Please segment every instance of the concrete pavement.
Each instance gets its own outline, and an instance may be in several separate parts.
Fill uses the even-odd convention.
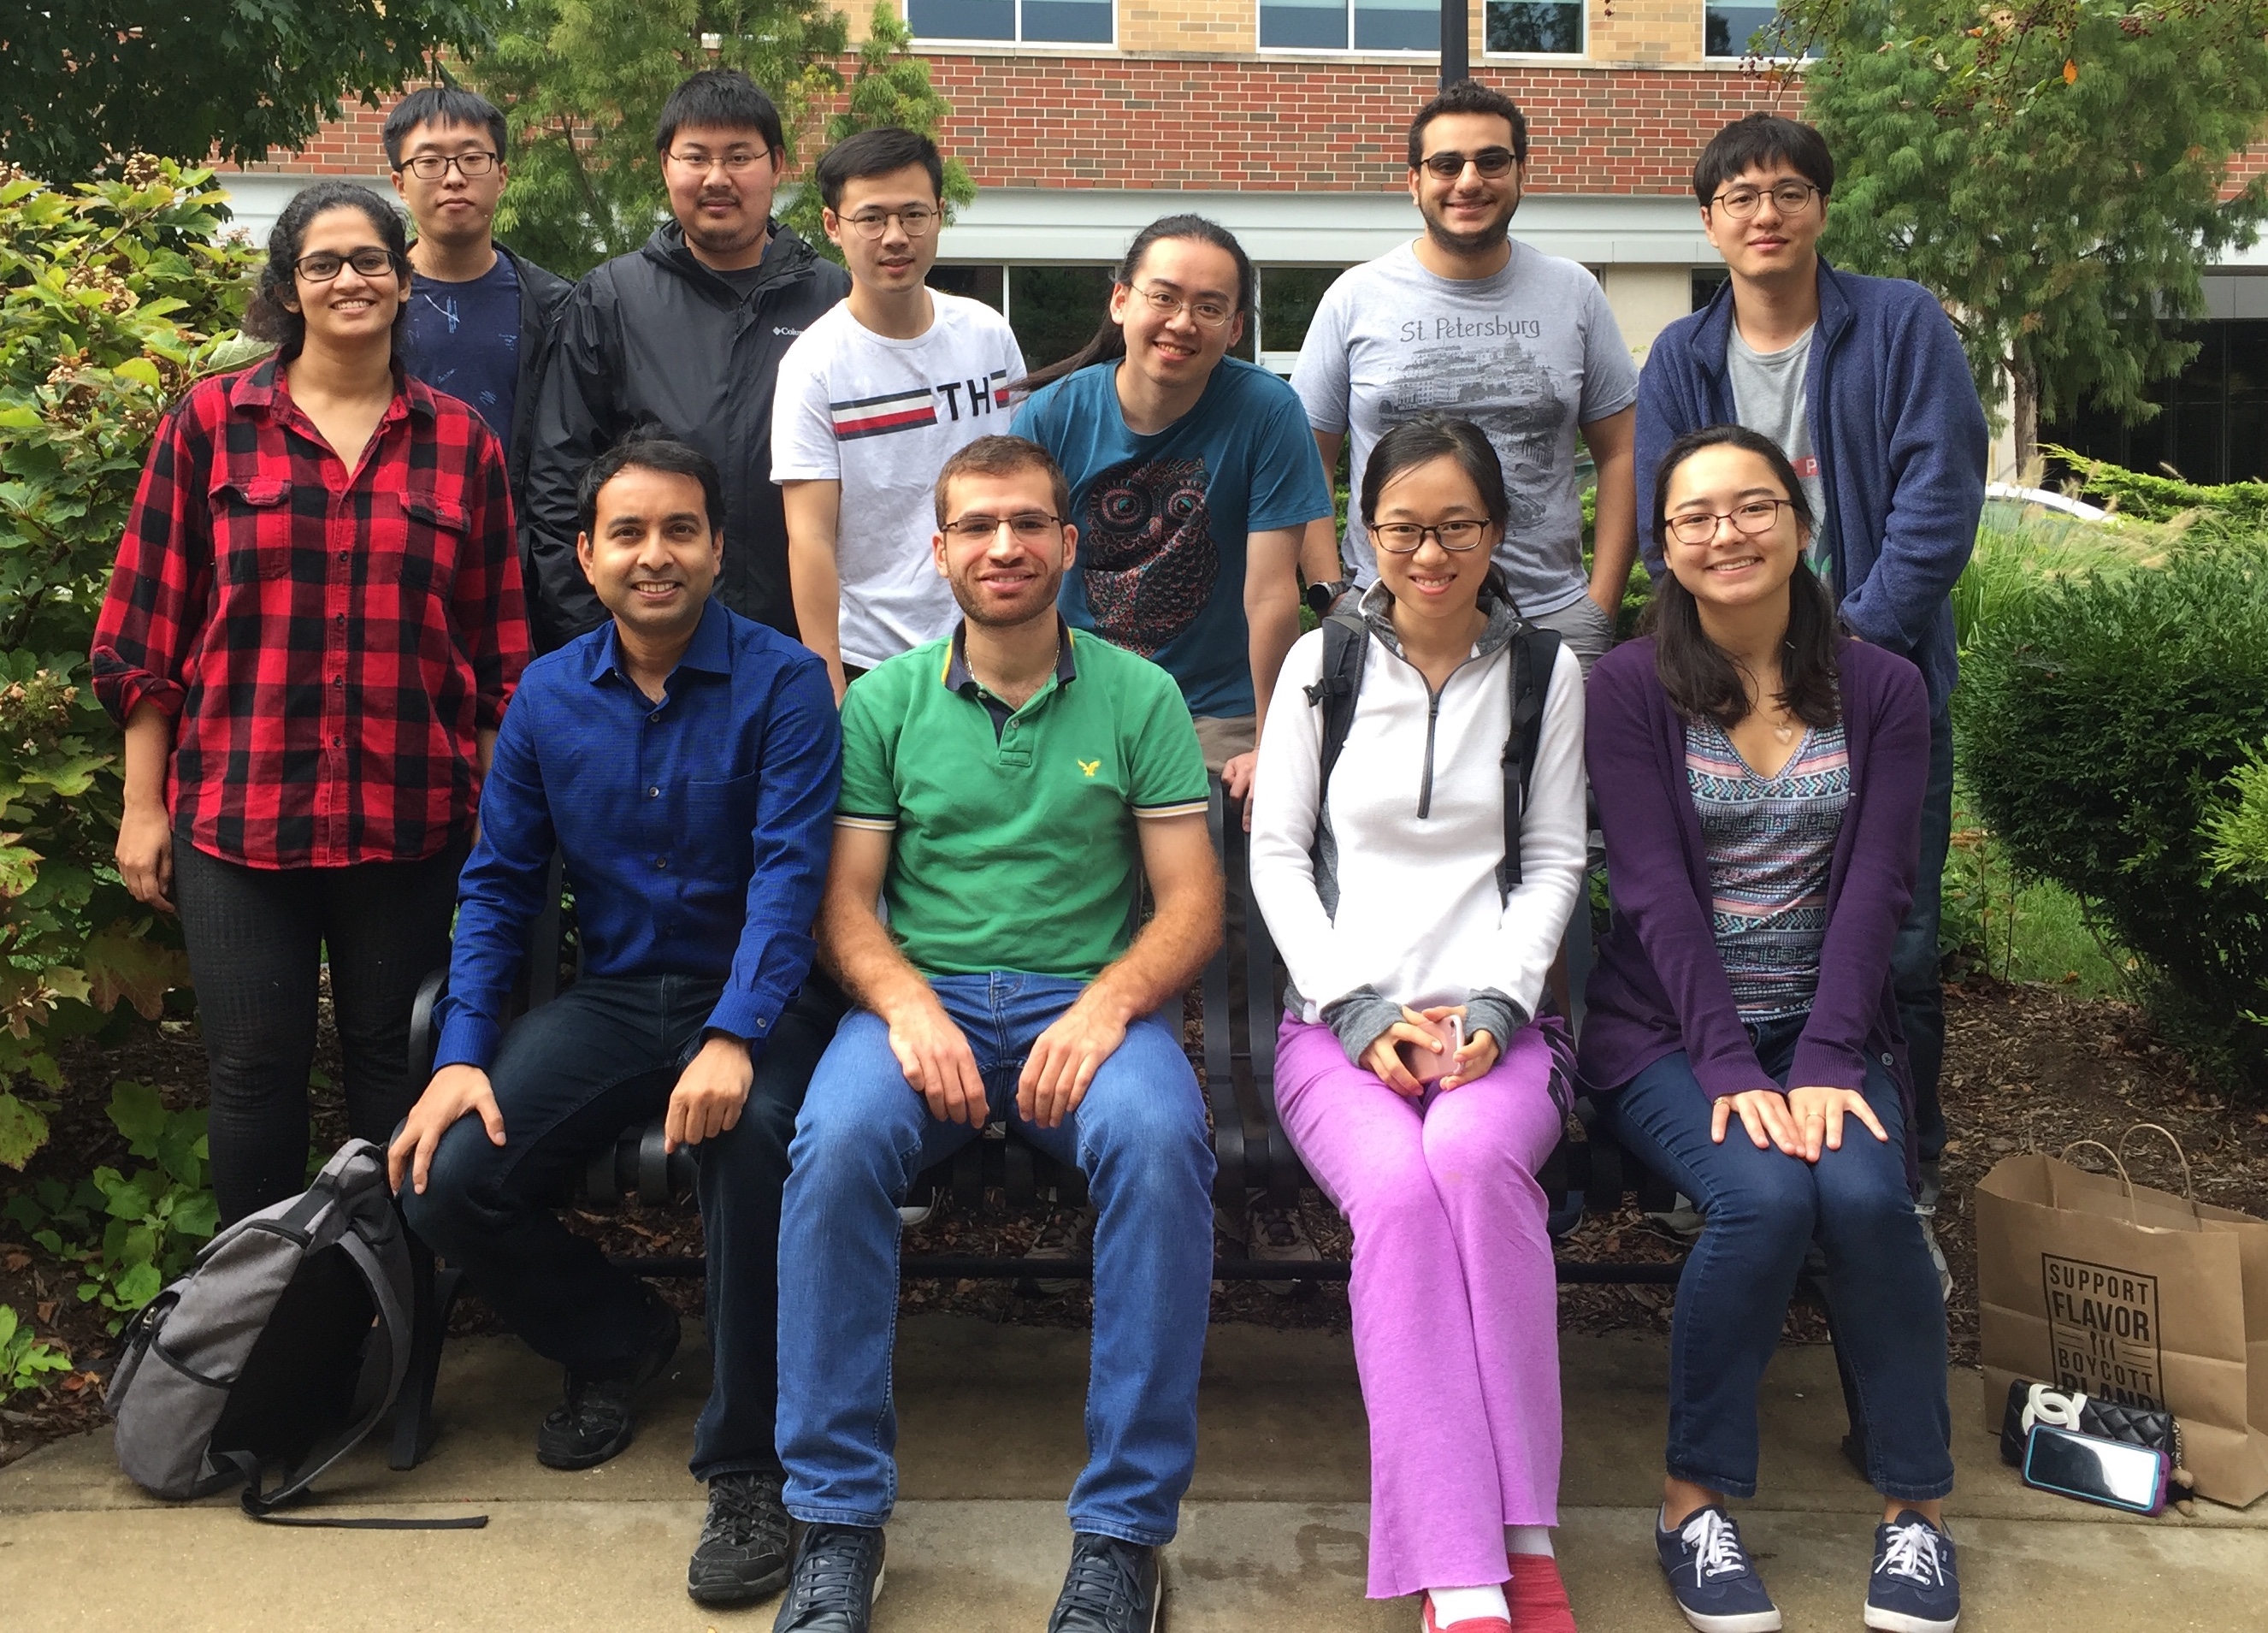
[[[510,1339],[453,1342],[441,1381],[442,1444],[420,1470],[394,1475],[367,1451],[320,1482],[324,1508],[346,1513],[490,1513],[490,1527],[473,1533],[363,1533],[260,1527],[222,1498],[181,1507],[153,1504],[116,1474],[107,1435],[83,1436],[0,1469],[0,1626],[41,1629],[546,1629],[548,1633],[770,1629],[770,1612],[704,1614],[683,1598],[683,1568],[703,1509],[683,1461],[706,1379],[706,1355],[692,1328],[644,1415],[638,1443],[612,1465],[572,1475],[541,1469],[532,1459],[533,1428],[556,1396],[556,1373]],[[902,1488],[877,1633],[989,1633],[1042,1628],[1068,1549],[1061,1502],[1081,1460],[1086,1333],[930,1315],[906,1321],[899,1342]],[[1170,1629],[1411,1630],[1416,1601],[1364,1601],[1366,1430],[1344,1337],[1222,1325],[1208,1343],[1199,1468],[1167,1565]],[[2241,1513],[2201,1503],[2197,1518],[2132,1519],[2022,1489],[1984,1431],[1975,1374],[1952,1380],[1961,1487],[1948,1505],[1964,1578],[1967,1633],[2242,1633],[2268,1629],[2268,1501]],[[1667,1347],[1658,1337],[1565,1338],[1567,1445],[1558,1549],[1585,1633],[1676,1633],[1683,1628],[1653,1565],[1647,1533],[1660,1477]],[[1737,1513],[1791,1629],[1858,1629],[1878,1500],[1841,1460],[1842,1405],[1829,1351],[1784,1350],[1765,1385],[1764,1493]]]

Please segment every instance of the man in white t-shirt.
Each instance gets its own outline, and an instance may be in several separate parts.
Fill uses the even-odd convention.
[[[934,480],[946,459],[965,444],[1009,426],[1008,388],[1026,369],[1007,320],[982,303],[925,287],[941,225],[942,160],[929,137],[899,128],[877,128],[845,138],[815,166],[828,238],[843,249],[852,283],[849,297],[808,326],[780,360],[772,422],[772,474],[784,493],[793,605],[802,641],[826,661],[838,704],[850,677],[951,631],[960,612],[931,559]]]
[[[1369,452],[1385,428],[1430,410],[1469,418],[1488,434],[1503,468],[1511,519],[1495,554],[1523,616],[1561,634],[1587,670],[1613,642],[1613,618],[1637,551],[1633,448],[1638,372],[1596,278],[1582,266],[1509,239],[1508,225],[1519,203],[1528,142],[1525,116],[1501,92],[1468,79],[1438,94],[1413,119],[1408,137],[1409,190],[1425,221],[1424,235],[1338,277],[1319,304],[1292,375],[1328,470],[1351,432],[1351,489],[1359,495]],[[1579,433],[1597,468],[1594,559],[1587,572],[1581,558],[1581,504],[1576,467]],[[1375,580],[1375,563],[1359,517],[1350,516],[1344,555],[1355,583]]]

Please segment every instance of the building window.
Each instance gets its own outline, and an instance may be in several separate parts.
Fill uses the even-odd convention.
[[[1774,32],[1777,7],[1773,5],[1718,4],[1716,0],[1709,0],[1705,8],[1705,55],[1714,58],[1778,57],[1786,55]],[[1815,42],[1801,55],[1816,58],[1820,50]]]
[[[2038,440],[2142,471],[2170,471],[2192,483],[2211,484],[2268,478],[2268,321],[2220,320],[2179,326],[2176,336],[2202,342],[2199,352],[2178,375],[2150,385],[2146,396],[2161,410],[2155,417],[2130,425],[2091,403],[2067,419],[2039,425]],[[2059,468],[2050,473],[2057,480],[2072,473]]]
[[[1581,55],[1584,49],[1584,6],[1581,0],[1487,0],[1484,18],[1484,48],[1488,53]]]
[[[1384,52],[1439,52],[1440,33],[1439,0],[1261,0],[1258,41],[1263,49]]]
[[[1694,269],[1690,275],[1690,310],[1697,313],[1707,307],[1728,278],[1728,271],[1721,267]]]
[[[933,287],[980,300],[1006,315],[1029,368],[1036,370],[1073,354],[1093,339],[1107,315],[1114,269],[1098,264],[1002,266],[996,264],[949,263],[934,266],[928,281]],[[1230,354],[1288,375],[1322,297],[1343,270],[1336,267],[1281,266],[1256,268],[1256,314]]]
[[[1113,0],[906,0],[906,19],[916,37],[925,40],[1111,45],[1116,38]]]

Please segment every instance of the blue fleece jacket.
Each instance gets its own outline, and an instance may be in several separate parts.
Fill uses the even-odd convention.
[[[1972,552],[1984,493],[1990,435],[1958,336],[1934,296],[1917,283],[1837,271],[1822,258],[1818,264],[1820,315],[1808,364],[1807,397],[1811,443],[1821,462],[1842,619],[1861,639],[1910,658],[1923,671],[1933,711],[1944,709],[1957,679],[1956,644],[1948,595]],[[1673,322],[1657,336],[1643,368],[1637,406],[1636,450],[1638,510],[1649,572],[1664,572],[1659,540],[1653,538],[1655,470],[1669,444],[1683,432],[1738,419],[1726,358],[1734,306],[1728,282],[1704,310]]]

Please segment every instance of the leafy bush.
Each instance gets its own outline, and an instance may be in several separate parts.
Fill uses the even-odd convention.
[[[154,1164],[127,1173],[105,1164],[74,1186],[58,1179],[41,1179],[11,1198],[1,1216],[28,1229],[32,1239],[54,1257],[79,1267],[78,1297],[113,1312],[112,1333],[186,1267],[217,1225],[217,1204],[208,1185],[205,1111],[168,1111],[153,1088],[122,1081],[114,1086],[107,1114],[128,1140],[129,1154]]]
[[[39,1387],[46,1375],[68,1373],[73,1365],[68,1352],[36,1338],[29,1324],[23,1322],[12,1307],[0,1304],[0,1400],[12,1393]]]
[[[1983,814],[2020,875],[2063,883],[2139,961],[2141,994],[2203,1070],[2234,1089],[2268,1090],[2268,878],[2213,868],[2210,829],[2227,809],[2228,781],[2268,739],[2268,540],[2184,543],[2159,569],[2049,581],[2005,604],[1974,637],[1955,702],[1968,775]]]
[[[125,890],[109,861],[121,798],[114,733],[92,699],[84,672],[94,621],[151,434],[160,415],[195,377],[246,355],[233,332],[255,251],[219,240],[224,198],[207,171],[136,157],[119,181],[60,188],[0,167],[0,1164],[19,1168],[47,1138],[45,1092],[62,1087],[53,1046],[63,1036],[92,1031],[122,1000],[154,1019],[166,989],[187,977],[171,927],[158,927]]]

